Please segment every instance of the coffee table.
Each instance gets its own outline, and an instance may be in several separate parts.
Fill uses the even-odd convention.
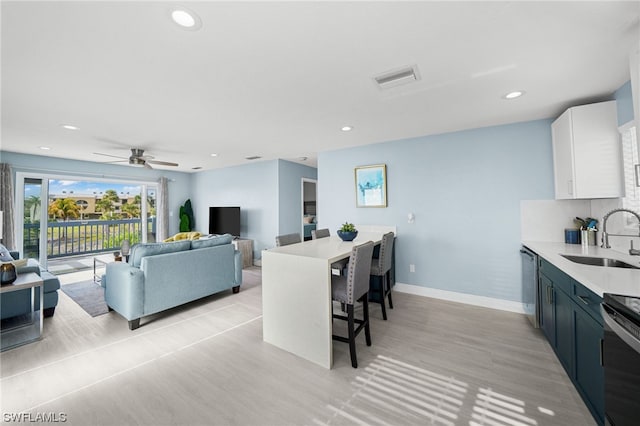
[[[19,346],[41,339],[43,322],[43,311],[44,289],[43,281],[40,276],[32,272],[31,273],[19,274],[16,280],[11,284],[4,285],[0,287],[0,294],[27,289],[31,289],[31,309],[30,313],[3,320],[0,332],[0,351],[4,351]],[[40,306],[38,311],[34,311],[35,292],[39,286],[40,293],[39,304]]]
[[[121,261],[121,257],[116,258],[111,252],[107,255],[95,256],[93,258],[93,276],[94,282],[99,283],[101,282],[101,275],[97,274],[97,269],[100,268],[106,267],[107,264],[116,261]]]

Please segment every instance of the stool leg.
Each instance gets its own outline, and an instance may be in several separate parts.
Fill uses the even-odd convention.
[[[386,307],[385,300],[386,296],[385,285],[385,275],[384,275],[380,277],[380,290],[381,304],[383,320],[387,321]]]
[[[363,319],[365,322],[365,337],[367,346],[371,346],[371,339],[369,321],[368,297],[368,292],[367,294],[366,292],[362,300],[363,302]]]
[[[355,343],[355,333],[354,310],[354,306],[351,304],[347,304],[348,329],[348,335],[349,345],[352,367],[357,368],[356,346]]]
[[[393,305],[390,280],[390,271],[387,271],[386,275],[385,273],[385,278],[387,278],[388,293],[388,297],[389,305],[390,309],[393,309]]]

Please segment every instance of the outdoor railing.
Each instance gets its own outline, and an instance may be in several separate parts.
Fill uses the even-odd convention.
[[[118,251],[124,239],[128,239],[132,245],[142,240],[141,221],[138,217],[133,219],[111,220],[93,220],[49,222],[47,229],[47,258],[53,258],[111,251]],[[28,254],[38,254],[39,248],[40,222],[30,224],[24,224],[24,238],[23,248],[27,257],[35,257]],[[155,228],[155,218],[148,218],[145,233],[153,233]]]

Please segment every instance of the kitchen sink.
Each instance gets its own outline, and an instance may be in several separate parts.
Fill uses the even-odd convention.
[[[587,265],[598,266],[610,267],[625,268],[640,269],[640,266],[636,266],[616,259],[596,257],[581,256],[567,255],[560,255],[563,257],[573,262]]]

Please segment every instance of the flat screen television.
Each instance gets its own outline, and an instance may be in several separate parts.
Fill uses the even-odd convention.
[[[240,207],[210,207],[209,212],[209,234],[230,234],[236,237],[240,237]]]

